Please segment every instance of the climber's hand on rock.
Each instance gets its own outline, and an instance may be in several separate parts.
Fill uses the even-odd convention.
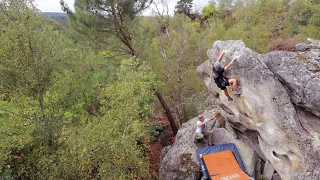
[[[240,56],[235,56],[233,59],[233,61],[237,60],[239,57]]]

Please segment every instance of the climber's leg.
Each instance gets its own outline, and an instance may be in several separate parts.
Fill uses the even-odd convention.
[[[213,145],[213,131],[207,131],[203,134],[205,134],[205,136],[208,140],[208,144],[209,146]]]
[[[229,84],[233,85],[232,86],[232,90],[234,93],[232,94],[236,95],[240,95],[241,93],[242,92],[238,91],[237,80],[235,79],[229,79]]]
[[[196,134],[195,138],[199,140],[203,139],[204,138],[204,134],[200,132],[196,132]]]
[[[233,100],[228,93],[227,89],[226,88],[222,89],[224,90],[224,94],[228,97],[228,101],[232,101]]]
[[[228,83],[232,85],[232,91],[235,92],[237,91],[237,83],[236,79],[229,79],[228,81],[230,82]]]

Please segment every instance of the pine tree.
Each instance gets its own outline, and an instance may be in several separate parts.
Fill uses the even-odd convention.
[[[103,1],[81,0],[76,0],[74,4],[75,6],[75,12],[72,12],[66,3],[62,0],[60,2],[64,11],[68,13],[71,20],[71,24],[85,28],[93,28],[97,31],[104,34],[107,37],[111,35],[115,35],[121,42],[126,47],[125,52],[129,53],[132,57],[136,54],[133,42],[133,33],[134,29],[129,28],[131,24],[138,23],[134,20],[136,20],[137,15],[147,8],[152,2],[152,0],[141,0],[135,1],[129,0],[117,1],[109,0]],[[77,28],[85,34],[86,29]],[[123,51],[122,47],[117,47],[117,51]]]
[[[184,14],[189,17],[191,15],[191,11],[193,6],[193,0],[182,0],[178,1],[176,6],[175,7],[175,12],[179,14]]]

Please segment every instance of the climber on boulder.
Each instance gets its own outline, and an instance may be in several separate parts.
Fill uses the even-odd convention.
[[[219,113],[215,113],[212,118],[206,119],[205,119],[203,115],[199,115],[198,118],[196,132],[195,139],[195,143],[197,143],[201,140],[202,140],[206,137],[208,137],[208,146],[213,145],[213,136],[212,138],[213,132],[211,131],[206,131],[205,128],[205,124],[210,121],[212,120],[216,120],[216,118],[220,115]]]
[[[223,76],[223,72],[231,67],[234,62],[238,57],[239,56],[234,57],[230,63],[226,66],[224,68],[220,62],[222,58],[225,53],[223,53],[225,52],[221,53],[217,60],[214,64],[213,72],[216,74],[216,77],[214,78],[215,82],[219,88],[223,90],[225,94],[228,98],[228,101],[232,101],[233,100],[228,93],[226,86],[232,85],[232,91],[234,92],[233,94],[238,96],[242,93],[238,90],[237,84],[237,80],[235,79],[228,79]]]

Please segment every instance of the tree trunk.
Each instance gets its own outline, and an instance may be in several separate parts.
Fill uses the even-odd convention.
[[[182,116],[184,119],[185,122],[186,120],[185,105],[183,93],[182,95],[183,88],[182,81],[182,58],[184,50],[185,44],[186,44],[186,40],[183,41],[180,48],[180,52],[179,49],[172,38],[171,37],[167,28],[166,32],[167,36],[171,43],[174,48],[175,51],[177,56],[177,67],[178,73],[177,71],[178,79],[178,93],[177,97],[179,97],[178,104],[179,102],[179,108],[178,112],[181,108],[182,112]],[[180,124],[180,120],[179,118],[179,122]],[[181,119],[181,116],[180,117]]]
[[[47,145],[49,146],[53,146],[53,132],[52,128],[47,119],[44,112],[44,103],[43,105],[44,100],[43,95],[45,93],[40,93],[40,97],[38,99],[39,104],[40,108],[41,117],[43,124],[43,129],[46,135]]]
[[[123,24],[122,14],[122,11],[118,9],[116,9],[115,4],[111,4],[111,10],[113,17],[114,21],[114,25],[116,32],[116,34],[117,36],[126,47],[129,48],[129,53],[130,51],[131,56],[135,56],[135,51],[133,46],[131,40],[130,34],[125,32]]]
[[[167,55],[165,49],[165,48],[161,39],[160,35],[158,35],[158,38],[160,42],[160,52],[162,56],[165,63],[165,69],[167,74],[168,82],[172,104],[173,104],[176,117],[176,118],[178,121],[178,125],[181,126],[180,119],[180,115],[176,99],[175,94],[174,95],[175,90],[172,78],[171,77],[172,70],[171,69],[169,65],[168,58],[167,60]],[[159,23],[157,21],[158,27],[158,28],[160,27]]]
[[[177,133],[178,129],[172,115],[170,110],[162,96],[162,94],[157,90],[155,90],[156,95],[160,102],[163,108],[164,109],[167,116],[172,130],[175,136]]]
[[[181,47],[181,50],[178,56],[177,61],[178,77],[178,97],[180,98],[179,103],[180,106],[182,110],[182,115],[184,119],[185,122],[187,119],[185,109],[185,102],[183,94],[182,93],[183,89],[182,70],[182,56],[183,54],[186,41],[184,40]]]

